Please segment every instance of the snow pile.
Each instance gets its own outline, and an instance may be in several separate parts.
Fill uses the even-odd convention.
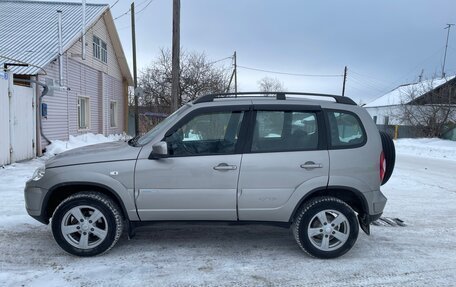
[[[429,158],[447,159],[456,161],[456,141],[445,140],[437,138],[420,138],[418,139],[399,139],[395,141],[396,152],[400,154],[414,155],[415,156]]]
[[[125,134],[118,134],[106,136],[99,134],[88,133],[83,135],[73,136],[70,135],[68,141],[54,140],[51,144],[46,147],[46,151],[45,156],[53,156],[62,152],[76,148],[84,146],[102,143],[117,141],[121,140],[125,140],[130,137]]]

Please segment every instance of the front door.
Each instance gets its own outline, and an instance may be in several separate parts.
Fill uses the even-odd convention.
[[[329,160],[325,142],[324,118],[319,107],[304,107],[294,106],[289,109],[265,107],[256,107],[253,132],[250,148],[243,157],[239,185],[238,204],[239,220],[266,221],[287,221],[291,214],[296,204],[305,193],[317,188],[326,187],[328,182]]]
[[[242,155],[240,151],[242,147],[241,126],[243,122],[245,111],[240,108],[227,108],[222,110],[209,108],[196,110],[183,118],[177,125],[170,129],[163,140],[167,142],[169,156],[167,158],[157,159],[138,159],[135,175],[135,184],[137,195],[136,202],[138,213],[142,220],[237,220],[236,199],[238,179]]]

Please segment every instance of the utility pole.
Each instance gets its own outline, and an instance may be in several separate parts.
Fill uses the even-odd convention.
[[[342,96],[345,96],[345,91],[347,76],[347,66],[345,66],[344,70],[343,85],[342,92]]]
[[[171,111],[173,112],[178,109],[179,86],[180,78],[179,80],[180,72],[180,0],[173,0],[173,19],[172,42],[172,79],[171,102]]]
[[[233,58],[234,60],[234,81],[235,95],[237,98],[237,55],[235,50],[234,52]]]
[[[449,38],[450,32],[451,27],[455,25],[456,24],[447,24],[447,26],[443,29],[448,29],[447,34],[445,50],[443,63],[442,70],[442,78],[446,77],[445,76],[445,68],[447,52]]]
[[[135,9],[134,2],[132,2],[131,5],[131,16],[132,38],[132,44],[133,62],[134,90],[135,120],[135,134],[139,136],[139,109],[138,105],[137,84],[137,75],[136,54],[136,47],[135,26]]]

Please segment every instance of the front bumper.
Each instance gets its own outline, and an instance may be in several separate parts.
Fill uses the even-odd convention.
[[[35,186],[33,181],[27,181],[24,191],[25,205],[28,214],[40,222],[47,224],[49,223],[49,219],[47,218],[45,213],[43,209],[43,203],[47,190],[39,187]]]

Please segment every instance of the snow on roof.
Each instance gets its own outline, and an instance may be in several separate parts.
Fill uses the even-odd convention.
[[[455,78],[456,76],[452,76],[450,77],[435,79],[426,80],[421,82],[404,85],[402,85],[382,96],[363,106],[366,107],[379,107],[386,106],[399,105],[410,101],[410,94],[413,92],[416,97],[422,96],[429,91],[438,87]]]

